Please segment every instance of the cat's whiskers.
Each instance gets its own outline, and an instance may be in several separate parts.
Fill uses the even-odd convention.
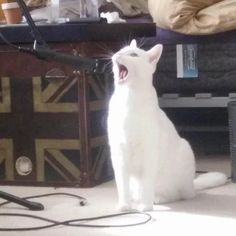
[[[105,52],[103,54],[99,53],[99,55],[105,55],[106,58],[110,58],[115,54],[106,44],[100,43],[96,43],[97,46]]]
[[[145,45],[146,41],[147,41],[145,37],[140,38],[137,42],[137,45],[140,49],[141,48]]]

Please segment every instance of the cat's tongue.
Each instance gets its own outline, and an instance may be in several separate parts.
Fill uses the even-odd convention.
[[[120,81],[124,81],[126,78],[128,74],[128,72],[127,68],[123,65],[119,65],[119,75]]]

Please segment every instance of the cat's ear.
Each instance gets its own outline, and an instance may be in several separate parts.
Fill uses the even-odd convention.
[[[156,65],[160,58],[163,50],[163,46],[162,44],[158,44],[156,45],[147,52],[149,57],[149,62],[154,65],[156,66]]]
[[[132,48],[136,48],[137,47],[137,43],[135,39],[133,39],[130,44],[131,49]]]

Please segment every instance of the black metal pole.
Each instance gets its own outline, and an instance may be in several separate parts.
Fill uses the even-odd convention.
[[[87,71],[91,73],[101,73],[105,72],[108,62],[108,60],[99,58],[100,59],[92,58],[87,58],[79,56],[71,55],[72,54],[59,53],[54,50],[50,49],[39,31],[32,18],[24,1],[25,0],[17,0],[17,1],[20,6],[28,24],[30,28],[32,37],[35,41],[34,42],[34,46],[31,50],[31,48],[23,48],[19,47],[19,51],[26,53],[31,54],[42,60],[58,62],[63,64],[67,64],[76,67],[77,69]]]
[[[37,211],[42,210],[44,210],[44,206],[40,203],[29,201],[14,195],[1,191],[0,192],[0,198],[2,198],[6,200],[20,205],[26,207],[31,210]]]
[[[47,46],[47,44],[43,38],[41,34],[35,24],[27,7],[24,1],[25,0],[16,0],[18,3],[22,11],[23,16],[24,15],[27,22],[30,28],[31,32],[30,32],[32,37],[37,43],[38,44],[45,47]]]
[[[235,184],[236,180],[236,101],[233,101],[228,103],[228,107],[229,125],[230,142],[230,146],[231,164],[231,168],[232,180]]]

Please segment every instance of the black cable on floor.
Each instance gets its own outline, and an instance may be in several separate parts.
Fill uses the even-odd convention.
[[[128,212],[116,214],[106,215],[102,216],[85,218],[68,220],[64,221],[58,221],[35,215],[28,214],[10,213],[0,213],[0,217],[17,217],[35,219],[46,222],[50,223],[49,224],[43,226],[31,227],[13,228],[15,227],[7,228],[0,228],[0,231],[26,231],[41,230],[43,229],[55,227],[61,225],[72,227],[79,227],[98,228],[121,227],[128,227],[140,225],[145,224],[150,221],[152,220],[152,219],[151,215],[147,213],[137,212],[133,211],[135,212]],[[144,216],[147,218],[144,220],[139,222],[128,224],[113,225],[95,224],[90,224],[87,222],[104,219],[124,216],[126,215],[139,215]],[[45,197],[59,195],[74,197],[78,199],[81,206],[84,206],[86,203],[86,198],[82,197],[78,195],[67,193],[52,193],[48,194],[44,194],[25,197],[22,199],[29,199]],[[0,204],[0,207],[7,204],[8,204],[12,203],[8,201],[5,201]],[[81,223],[76,223],[76,222],[80,222]]]
[[[147,213],[139,212],[124,212],[126,213],[113,214],[95,217],[76,219],[69,220],[63,221],[58,221],[47,218],[34,215],[27,214],[11,213],[0,213],[0,217],[18,217],[36,219],[42,221],[50,223],[49,224],[43,226],[31,227],[13,228],[15,227],[9,228],[0,228],[0,231],[26,231],[41,230],[43,229],[55,227],[61,225],[72,227],[80,227],[97,228],[124,227],[128,227],[141,225],[147,223],[153,219],[151,215]],[[114,224],[116,225],[108,224],[92,224],[86,223],[92,221],[118,217],[124,216],[127,215],[141,215],[146,217],[146,219],[142,221],[134,223],[128,224]],[[48,194],[44,194],[31,196],[29,196],[22,199],[30,199],[44,197],[59,195],[62,195],[74,197],[79,199],[81,207],[82,205],[83,207],[86,203],[86,198],[74,194],[66,193],[52,193]],[[1,206],[11,203],[12,202],[6,201],[2,203],[0,205]],[[196,173],[208,173],[208,171],[196,171]],[[76,223],[76,222],[80,222],[81,223]]]
[[[81,206],[87,205],[86,204],[86,198],[80,196],[75,194],[67,193],[52,193],[48,194],[45,194],[35,195],[21,198],[26,200],[28,199],[39,198],[53,196],[60,195],[73,197],[79,199],[79,202]],[[9,201],[5,201],[1,203],[0,202],[0,207],[4,205],[12,203]]]
[[[72,227],[78,227],[99,228],[109,228],[128,227],[142,225],[147,223],[152,220],[152,216],[151,215],[147,213],[137,212],[127,212],[125,213],[113,214],[95,217],[87,218],[75,219],[64,221],[57,221],[43,217],[28,214],[8,213],[0,213],[0,217],[21,217],[26,218],[35,219],[46,222],[47,222],[51,223],[43,226],[31,227],[13,228],[15,227],[9,228],[0,228],[0,231],[26,231],[41,230],[43,229],[55,227],[61,225]],[[127,215],[139,215],[144,216],[147,218],[144,220],[139,222],[127,224],[113,224],[115,225],[109,224],[89,224],[85,222],[89,222],[104,219],[124,216]],[[81,223],[74,223],[76,222],[83,222]]]

